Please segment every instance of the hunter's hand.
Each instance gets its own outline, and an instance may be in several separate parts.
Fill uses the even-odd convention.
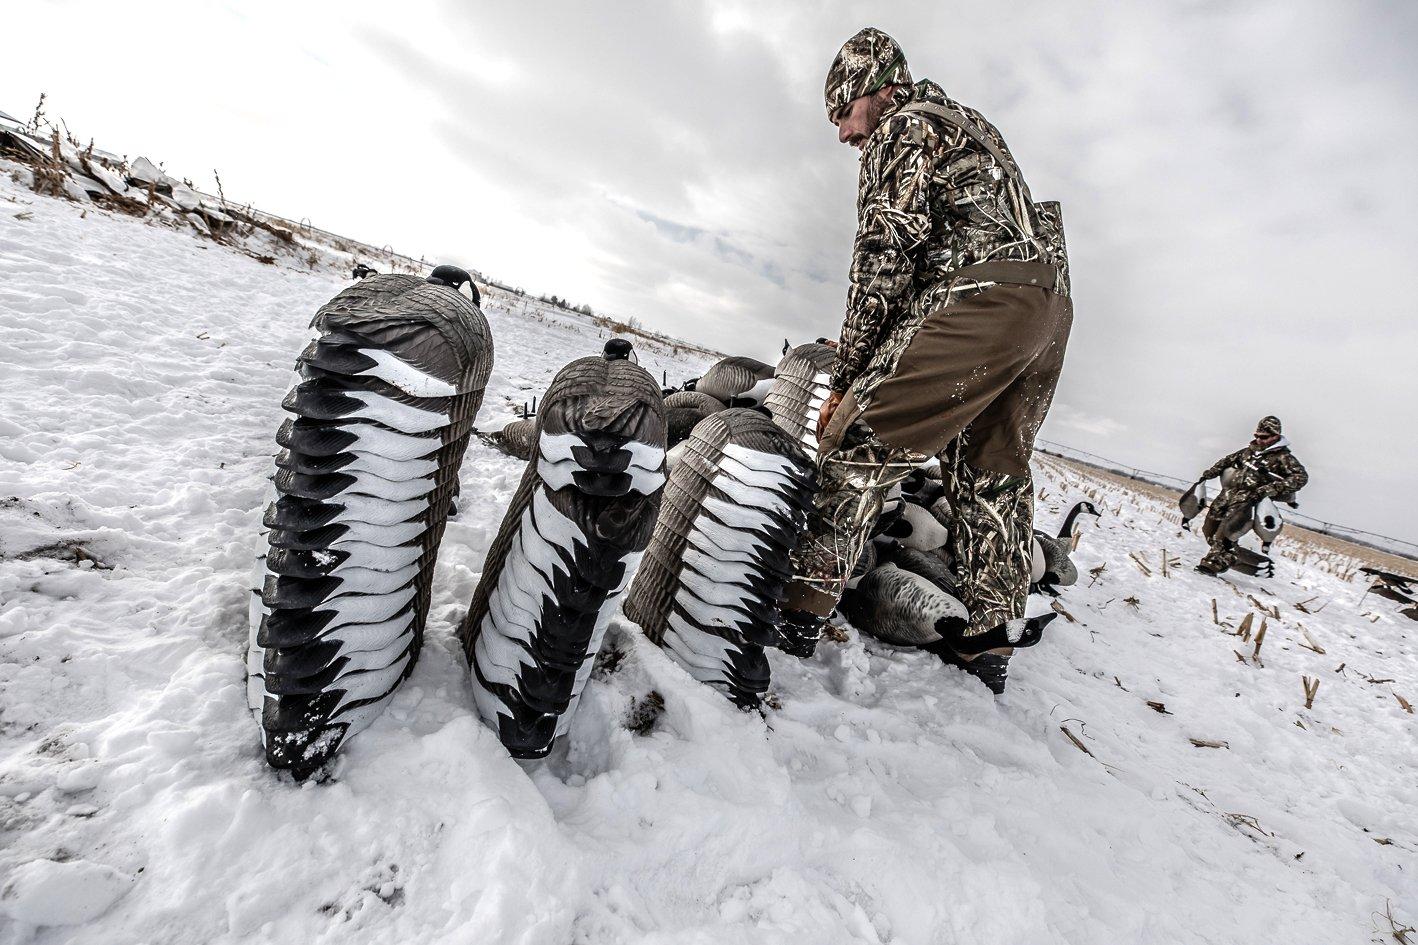
[[[842,393],[837,391],[831,391],[821,407],[817,425],[817,438],[822,438],[832,417],[842,400]]]

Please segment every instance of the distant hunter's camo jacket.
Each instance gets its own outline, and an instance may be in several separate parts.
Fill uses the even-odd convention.
[[[1234,468],[1236,472],[1217,501],[1233,498],[1245,501],[1257,501],[1262,498],[1278,498],[1288,496],[1298,491],[1306,485],[1309,477],[1306,469],[1288,448],[1288,440],[1283,438],[1269,448],[1262,449],[1249,445],[1224,457],[1203,472],[1201,480],[1217,477],[1227,468]]]
[[[859,178],[858,221],[846,310],[832,389],[844,392],[855,384],[859,398],[890,374],[906,343],[927,314],[944,305],[952,293],[946,274],[964,266],[987,261],[1045,261],[1064,268],[1062,227],[1057,204],[1035,206],[1021,177],[1009,175],[984,148],[957,127],[933,116],[899,110],[911,102],[932,102],[962,113],[1009,155],[1001,134],[979,113],[948,98],[937,84],[925,79],[913,86],[897,88],[892,104],[863,149]],[[974,282],[960,282],[953,292],[971,294],[980,287]],[[1058,288],[1066,295],[1067,281]]]

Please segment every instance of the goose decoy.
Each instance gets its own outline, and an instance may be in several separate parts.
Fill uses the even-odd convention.
[[[1272,544],[1283,528],[1283,520],[1275,504],[1270,498],[1266,497],[1256,503],[1252,517],[1251,528],[1260,540],[1262,544],[1261,548],[1262,554],[1268,555]]]
[[[727,409],[724,403],[702,392],[682,390],[673,392],[665,398],[667,421],[667,445],[672,448],[686,440],[697,423],[706,416]]]
[[[536,420],[531,417],[510,422],[501,431],[489,435],[479,434],[484,440],[502,452],[517,459],[525,461],[530,459],[533,451]]]
[[[248,661],[248,703],[259,722],[267,762],[301,780],[317,772],[344,743],[376,718],[417,661],[430,599],[433,566],[457,484],[457,474],[493,363],[491,330],[475,303],[446,283],[398,274],[371,273],[319,309],[311,325],[316,336],[298,357],[295,383],[282,404],[293,416],[278,429],[274,500],[264,513],[268,549],[261,561],[261,588],[252,594]]]
[[[1368,592],[1404,606],[1398,611],[1401,615],[1418,622],[1418,593],[1415,589],[1418,579],[1366,566],[1359,568],[1362,572],[1374,578]]]
[[[1231,568],[1241,573],[1260,578],[1274,578],[1274,564],[1272,559],[1242,546],[1237,546]]]
[[[665,414],[661,389],[649,373],[629,359],[628,343],[613,338],[601,356],[573,360],[554,377],[543,399],[535,430],[535,450],[492,545],[459,636],[472,670],[473,694],[480,715],[514,758],[542,758],[568,729],[613,611],[651,537],[665,481]]]
[[[727,409],[727,404],[701,391],[695,390],[678,390],[670,393],[665,396],[664,402],[666,409],[687,408],[696,410],[706,415]]]
[[[1182,515],[1181,527],[1186,530],[1190,530],[1190,521],[1198,515],[1207,505],[1206,485],[1204,481],[1198,481],[1191,486],[1179,499],[1178,505]]]
[[[1101,517],[1095,507],[1088,501],[1080,501],[1069,511],[1057,536],[1050,536],[1038,530],[1034,531],[1031,553],[1031,589],[1052,596],[1058,596],[1057,588],[1071,586],[1076,583],[1078,576],[1077,570],[1070,557],[1079,515],[1088,514]]]
[[[882,564],[876,567],[843,597],[842,613],[861,631],[894,645],[916,647],[934,653],[947,663],[967,667],[990,649],[1029,647],[1038,643],[1046,626],[1057,614],[1012,620],[983,633],[966,635],[970,614],[957,595],[955,585],[939,557],[909,549],[898,549]]]
[[[890,533],[903,547],[922,552],[931,552],[946,546],[950,536],[949,530],[941,519],[941,514],[932,508],[918,503],[914,499],[903,494],[900,518]]]
[[[705,393],[730,406],[755,407],[761,406],[772,384],[774,373],[773,367],[755,359],[746,357],[725,357],[711,367],[690,389]]]
[[[769,667],[763,647],[780,643],[780,608],[783,588],[790,575],[789,559],[800,537],[815,488],[813,465],[794,439],[759,412],[732,407],[702,419],[684,445],[683,457],[672,470],[650,547],[625,601],[625,615],[693,677],[723,691],[737,706],[757,707],[769,683]]]
[[[773,382],[764,400],[764,405],[775,422],[791,436],[795,438],[809,455],[815,455],[818,448],[816,430],[820,411],[830,392],[830,374],[835,364],[836,352],[823,344],[810,343],[788,349],[775,369]]]

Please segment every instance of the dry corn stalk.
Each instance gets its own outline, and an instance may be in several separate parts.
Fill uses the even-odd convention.
[[[1305,639],[1305,642],[1300,644],[1301,646],[1311,650],[1320,655],[1324,655],[1326,652],[1324,648],[1318,644],[1305,628],[1301,624],[1300,629],[1302,635]]]
[[[1244,641],[1249,641],[1250,639],[1254,615],[1252,612],[1247,612],[1234,634],[1238,636]]]
[[[1260,628],[1256,634],[1254,641],[1254,648],[1251,659],[1258,664],[1260,663],[1259,655],[1267,629],[1268,623],[1267,619],[1263,618]]]
[[[1307,676],[1302,676],[1302,683],[1306,696],[1305,709],[1312,709],[1314,700],[1317,694],[1320,683],[1319,677],[1312,678]]]

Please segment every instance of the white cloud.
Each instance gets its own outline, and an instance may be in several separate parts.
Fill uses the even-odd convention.
[[[1414,270],[1409,232],[1418,213],[1416,73],[1406,45],[1418,17],[1414,5],[1263,2],[1162,4],[1048,3],[908,4],[481,4],[409,0],[396,6],[365,1],[335,5],[258,2],[222,7],[164,2],[120,18],[102,3],[27,4],[5,15],[15,34],[63,39],[9,45],[0,61],[0,108],[22,114],[42,88],[77,132],[116,150],[141,151],[202,182],[218,167],[229,191],[279,211],[432,258],[456,260],[540,292],[551,292],[731,351],[771,358],[783,339],[834,334],[840,321],[854,217],[855,153],[837,144],[821,103],[822,76],[840,41],[868,22],[892,32],[905,46],[913,69],[984,112],[1005,131],[1038,196],[1065,202],[1078,317],[1050,431],[1072,445],[1186,477],[1216,458],[1217,443],[1241,445],[1259,415],[1278,412],[1315,475],[1306,510],[1383,531],[1418,535],[1418,507],[1384,500],[1418,465],[1418,441],[1408,434],[1418,396],[1418,324],[1407,283]]]

